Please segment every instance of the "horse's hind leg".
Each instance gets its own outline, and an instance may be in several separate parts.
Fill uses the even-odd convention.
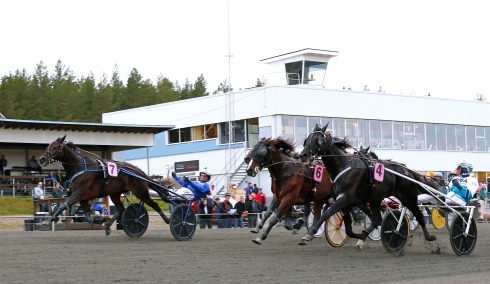
[[[72,195],[65,203],[61,204],[60,205],[56,211],[55,211],[51,217],[50,222],[51,222],[55,221],[56,217],[68,208],[70,208],[79,201],[76,198],[76,197]],[[76,212],[70,212],[70,215],[72,215]]]
[[[258,244],[262,244],[262,241],[266,239],[267,238],[269,233],[273,227],[277,224],[281,217],[281,216],[276,215],[278,214],[277,211],[279,210],[276,210],[273,215],[270,221],[269,222],[268,226],[264,231],[261,236],[253,240],[254,243]]]
[[[118,194],[109,195],[117,210],[115,214],[110,218],[108,222],[105,223],[105,232],[107,237],[111,232],[111,230],[110,228],[114,222],[115,221],[116,221],[120,214],[121,215],[122,215],[125,209],[123,207],[119,198],[120,195]]]
[[[155,210],[162,218],[165,222],[166,224],[170,224],[170,219],[165,215],[157,203],[153,200],[151,198],[149,194],[148,188],[145,189],[139,188],[139,190],[135,190],[127,189],[132,191],[135,195],[135,196],[141,200],[146,204]]]
[[[279,203],[278,199],[274,196],[270,206],[266,211],[264,214],[264,218],[261,220],[262,221],[257,223],[257,227],[252,229],[251,232],[254,233],[259,233],[259,230],[263,228],[265,224],[265,223],[272,214],[278,207],[280,203]]]
[[[430,234],[427,229],[426,226],[423,216],[422,212],[420,211],[416,202],[413,204],[409,202],[406,202],[406,200],[401,200],[402,204],[406,206],[414,215],[417,221],[420,225],[423,231],[425,239],[428,241],[432,241],[436,240],[436,236]]]

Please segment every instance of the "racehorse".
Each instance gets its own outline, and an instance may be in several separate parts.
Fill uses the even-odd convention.
[[[313,157],[320,156],[330,175],[333,180],[333,194],[336,200],[334,204],[322,214],[318,222],[309,228],[308,233],[300,240],[299,245],[306,245],[313,237],[323,222],[338,211],[350,206],[368,202],[373,213],[371,226],[363,230],[362,234],[355,234],[355,238],[364,241],[369,234],[381,224],[380,204],[385,197],[394,196],[415,215],[416,219],[422,227],[426,240],[431,241],[436,240],[435,236],[429,234],[426,228],[423,216],[417,205],[418,190],[427,192],[424,188],[404,178],[389,172],[385,172],[383,182],[378,182],[374,180],[370,162],[365,159],[347,155],[343,149],[351,147],[346,138],[342,139],[333,137],[326,131],[328,124],[322,128],[316,125],[313,131],[304,142],[304,148],[300,154],[301,160],[305,162]],[[411,178],[436,189],[439,188],[435,182],[409,169],[405,165],[388,160],[377,160],[388,169]]]
[[[290,223],[289,219],[293,205],[304,204],[305,210],[304,215],[295,226],[295,230],[301,228],[307,217],[310,213],[310,202],[313,201],[313,210],[316,222],[321,214],[322,206],[327,203],[331,195],[331,181],[328,173],[324,172],[321,182],[317,184],[311,177],[312,175],[308,166],[302,163],[298,157],[294,157],[294,146],[289,140],[285,140],[280,137],[276,139],[268,139],[262,138],[243,159],[248,164],[246,172],[250,176],[254,176],[264,167],[268,168],[272,179],[273,200],[270,207],[266,212],[263,219],[252,232],[257,233],[263,226],[268,217],[274,212],[274,215],[266,229],[261,236],[252,241],[258,244],[262,244],[262,241],[266,239],[271,229],[283,217],[285,217],[285,228],[290,229]]]
[[[144,178],[140,179],[120,172],[117,177],[109,176],[107,169],[107,161],[97,160],[96,162],[88,157],[80,155],[80,150],[76,145],[71,142],[65,142],[66,135],[53,141],[39,159],[40,163],[45,166],[54,161],[61,162],[67,174],[71,178],[70,182],[73,192],[67,201],[62,205],[58,209],[51,217],[51,221],[55,220],[58,215],[66,209],[79,202],[85,213],[86,220],[91,224],[93,223],[90,212],[89,201],[93,199],[109,196],[116,207],[117,211],[105,225],[106,235],[111,233],[110,227],[120,214],[125,210],[119,198],[121,194],[130,191],[138,198],[158,212],[164,221],[168,224],[169,220],[155,201],[150,198],[148,186],[154,187],[142,179],[151,180],[141,169],[129,163],[125,162],[114,161],[119,169],[123,168],[135,175]]]

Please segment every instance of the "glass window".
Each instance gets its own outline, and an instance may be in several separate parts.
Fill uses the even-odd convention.
[[[288,85],[292,85],[301,84],[303,61],[299,61],[295,62],[287,63],[285,65],[286,70],[286,74],[288,82]]]
[[[476,151],[485,151],[485,132],[484,127],[477,126],[475,127],[476,143]]]
[[[286,139],[290,139],[293,140],[294,138],[294,117],[292,116],[282,116],[282,137]]]
[[[371,120],[369,121],[370,137],[370,144],[371,148],[380,148],[381,146],[381,135],[380,122],[377,120]]]
[[[446,125],[446,130],[447,150],[456,150],[456,142],[455,129],[455,125]]]
[[[245,140],[245,120],[242,120],[238,121],[233,121],[231,125],[231,139],[232,137],[231,143],[240,142],[246,141]],[[220,144],[224,144],[228,143],[230,134],[229,133],[229,123],[227,122],[223,122],[225,123],[220,123]]]
[[[415,133],[415,143],[416,149],[425,149],[425,134],[424,123],[414,123]]]
[[[309,134],[307,127],[307,121],[306,117],[302,116],[296,116],[294,117],[295,121],[295,141],[297,145],[303,145],[304,141]]]
[[[190,127],[188,128],[184,128],[180,129],[180,142],[187,142],[192,141],[192,136],[191,129]]]
[[[490,152],[490,127],[485,127],[485,147],[486,151]]]
[[[205,125],[205,139],[217,138],[218,135],[217,126],[216,124],[207,124],[209,125]]]
[[[315,125],[318,125],[320,127],[322,126],[320,117],[308,117],[307,122],[308,120],[308,135],[312,132],[315,127]]]
[[[322,86],[327,66],[327,63],[321,62],[305,61],[304,65],[304,73],[303,84],[307,84],[316,85]]]
[[[178,143],[180,142],[179,133],[179,129],[173,129],[168,131],[169,135],[168,134],[169,140],[169,144]]]
[[[333,133],[332,135],[336,137],[341,138],[345,137],[345,119],[343,118],[333,118]]]
[[[436,146],[436,137],[435,124],[431,124],[429,123],[425,125],[426,129],[426,149],[431,150],[435,150]]]
[[[459,151],[463,151],[466,150],[465,135],[465,126],[460,125],[456,125],[455,128],[456,142],[457,148],[455,148]]]
[[[345,120],[346,126],[346,136],[347,136],[349,140],[351,145],[354,147],[358,147],[358,129],[357,120],[355,119],[347,119]]]
[[[196,141],[197,140],[202,140],[204,139],[205,127],[204,125],[200,125],[202,126],[198,126],[192,127],[193,133]]]
[[[473,126],[466,126],[466,142],[467,148],[466,146],[466,151],[476,151],[475,127]]]
[[[415,147],[415,138],[414,125],[413,123],[405,122],[403,123],[404,131],[404,137],[405,143],[403,148],[406,149],[414,149]]]
[[[369,121],[367,120],[359,119],[358,122],[359,127],[358,134],[358,146],[361,147],[361,146],[365,147],[369,146]]]
[[[446,132],[445,125],[441,124],[437,124],[435,125],[436,137],[437,145],[436,150],[446,150]]]
[[[383,148],[392,148],[392,133],[393,135],[392,128],[392,122],[390,121],[381,121],[382,138]]]
[[[395,149],[399,149],[404,147],[404,140],[403,123],[401,122],[393,122],[393,140],[394,138],[393,144],[393,148]]]

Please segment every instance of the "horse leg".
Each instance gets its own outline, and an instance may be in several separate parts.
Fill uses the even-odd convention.
[[[331,206],[326,210],[322,213],[318,221],[313,224],[308,230],[307,234],[297,243],[300,245],[306,245],[309,241],[313,240],[313,236],[318,230],[322,224],[334,214],[336,213],[349,204],[345,195],[341,194],[333,204],[332,206]]]
[[[428,241],[432,241],[436,240],[436,236],[430,234],[427,229],[426,226],[423,216],[422,212],[420,211],[416,202],[415,203],[411,202],[406,202],[405,200],[401,200],[403,205],[405,205],[414,215],[416,219],[420,225],[423,231],[425,239]]]
[[[292,234],[298,234],[299,232],[299,231],[307,221],[307,216],[309,216],[311,212],[310,202],[308,201],[306,202],[305,202],[304,206],[305,212],[304,210],[303,215],[300,219],[299,217],[297,222],[293,227]]]
[[[261,245],[263,240],[265,240],[268,236],[268,235],[271,230],[279,221],[282,216],[279,216],[278,212],[277,211],[279,210],[276,210],[273,215],[267,227],[263,232],[261,236],[253,240],[254,243]]]
[[[264,214],[264,218],[257,224],[257,227],[252,229],[251,232],[254,233],[259,233],[259,230],[262,229],[265,224],[265,223],[272,214],[278,207],[279,206],[279,202],[275,196],[273,196],[273,199],[271,203],[270,208],[268,208]]]
[[[116,212],[105,224],[105,230],[106,236],[110,235],[111,231],[110,227],[111,227],[114,222],[114,220],[115,222],[121,213],[122,215],[125,209],[123,207],[119,197],[121,195],[117,194],[113,194],[109,196],[116,207],[117,211]]]
[[[55,220],[59,214],[60,214],[65,210],[68,208],[70,208],[79,201],[74,198],[69,198],[65,203],[61,204],[51,217],[50,222],[56,221]],[[70,215],[73,215],[74,213],[75,212],[70,212]]]
[[[91,225],[91,229],[93,229],[93,221],[91,215],[92,215],[90,209],[89,201],[87,200],[80,200],[80,204],[85,213],[84,212],[85,218],[85,220]]]

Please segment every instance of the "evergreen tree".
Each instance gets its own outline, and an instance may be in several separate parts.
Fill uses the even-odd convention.
[[[86,77],[82,77],[79,82],[80,88],[79,87],[78,97],[79,101],[78,105],[76,121],[91,122],[98,121],[101,114],[100,109],[101,105],[97,99],[97,94],[96,83],[92,73],[91,73]]]
[[[28,104],[26,104],[27,100],[27,90],[29,85],[30,77],[27,73],[25,69],[21,70],[23,71],[16,70],[14,74],[10,74],[1,78],[0,93],[0,112],[7,118],[16,119],[20,119],[24,118]]]
[[[476,97],[476,99],[474,100],[480,101],[484,101],[487,99],[483,96],[483,92],[482,94],[478,94],[477,92]]]
[[[189,83],[188,79],[186,77],[186,81],[180,92],[180,100],[183,100],[191,98],[191,94],[193,90],[193,85]]]
[[[209,94],[206,89],[207,82],[206,81],[202,73],[197,79],[195,83],[194,82],[194,87],[191,93],[190,97],[193,98],[205,96],[208,96]]]
[[[52,89],[51,93],[49,96],[49,114],[50,112],[49,120],[74,121],[80,121],[74,115],[75,113],[73,109],[78,109],[80,98],[77,98],[78,89],[75,76],[70,68],[67,68],[59,59],[56,64],[54,73],[50,78]]]
[[[125,88],[123,83],[119,76],[119,73],[117,64],[116,64],[112,74],[111,81],[112,90],[113,98],[113,103],[112,103],[114,110],[119,110],[123,109],[122,104],[124,97]]]
[[[218,87],[218,89],[213,92],[213,95],[218,93],[219,92],[227,93],[228,92],[233,91],[232,85],[228,83],[227,79],[226,78],[223,82],[222,81]]]
[[[36,68],[28,87],[28,101],[24,102],[30,107],[26,111],[24,119],[31,120],[48,120],[51,115],[49,112],[50,109],[49,104],[50,104],[49,97],[52,91],[50,84],[49,74],[46,67],[42,61],[36,65]]]
[[[263,75],[261,79],[259,78],[257,78],[257,81],[255,87],[262,87],[266,85],[267,81]]]
[[[174,87],[174,85],[168,78],[164,77],[160,74],[157,79],[156,90],[156,103],[164,103],[169,102],[176,101],[180,98]]]

